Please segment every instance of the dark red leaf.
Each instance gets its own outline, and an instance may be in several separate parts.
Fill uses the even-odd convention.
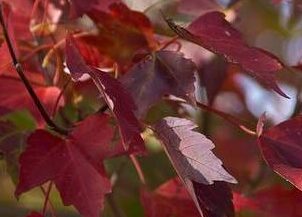
[[[282,63],[273,55],[261,49],[248,46],[243,39],[240,33],[236,29],[231,26],[231,24],[224,19],[225,15],[220,12],[210,12],[201,16],[191,23],[187,29],[181,27],[177,25],[171,20],[167,18],[167,21],[171,29],[175,32],[182,38],[205,48],[213,52],[224,56],[229,62],[238,64],[251,75],[263,84],[272,89],[281,95],[288,98],[288,97],[278,86],[276,82],[276,71],[282,70],[283,66]]]
[[[237,183],[236,179],[229,174],[222,166],[221,160],[216,157],[211,150],[214,148],[214,144],[202,134],[193,131],[197,126],[192,122],[188,120],[174,117],[166,117],[154,126],[155,131],[158,137],[162,142],[169,157],[175,169],[187,188],[201,215],[202,215],[202,207],[198,200],[198,196],[195,191],[194,182],[206,185],[210,185],[214,183],[214,181],[224,181],[232,183]]]
[[[145,190],[141,192],[141,198],[144,208],[145,213],[147,217],[171,217],[169,216],[181,217],[185,216],[190,217],[195,217],[199,216],[198,210],[196,208],[193,201],[181,182],[178,178],[170,180],[163,184],[153,192],[151,193]],[[197,195],[198,201],[203,212],[203,217],[229,217],[234,216],[234,210],[232,202],[232,194],[230,189],[226,183],[220,182],[214,182],[214,185],[206,185],[198,183],[194,183],[194,188]]]
[[[120,67],[120,71],[122,72],[129,67],[135,54],[143,50],[149,51],[155,44],[153,30],[152,26],[148,18],[143,13],[129,9],[124,3],[115,3],[110,5],[108,12],[105,12],[101,9],[96,8],[88,13],[89,16],[97,25],[101,33],[96,37],[89,37],[85,40],[92,45],[98,48],[100,53],[105,56],[110,57],[113,61],[118,63]]]
[[[22,81],[17,79],[3,76],[4,77],[0,77],[0,114],[4,114],[11,110],[22,109],[28,109],[31,113],[37,120],[40,125],[45,122],[34,104],[32,99],[28,93]],[[60,94],[60,90],[56,87],[48,87],[32,84],[33,88],[41,101],[50,115],[52,113],[57,100],[58,95]],[[62,106],[64,103],[64,99],[62,98],[59,103],[59,106]]]
[[[99,151],[107,148],[103,147],[106,145],[108,149],[111,141],[112,131],[108,130],[107,123],[103,122],[104,126],[101,128],[97,128],[101,135],[108,133],[108,137],[101,138],[97,137],[100,140],[84,141],[81,130],[85,127],[87,133],[85,138],[94,138],[96,127],[100,125],[92,123],[101,120],[106,120],[105,116],[100,118],[93,116],[80,124],[69,138],[65,139],[55,136],[43,130],[37,130],[28,138],[28,145],[25,151],[20,158],[20,179],[15,194],[18,196],[34,187],[41,185],[48,181],[53,181],[58,189],[65,205],[74,205],[84,217],[98,217],[99,213],[103,206],[104,199],[104,195],[111,191],[110,182],[106,176],[102,163],[103,157]],[[74,138],[81,138],[75,141]],[[85,144],[80,143],[85,141]]]
[[[281,123],[262,133],[258,140],[259,146],[262,152],[263,157],[271,168],[277,173],[290,182],[299,189],[302,190],[302,143],[301,145],[302,137],[302,116],[298,116],[294,118]]]
[[[137,106],[139,105],[138,109],[136,113],[138,117],[143,117],[150,107],[160,100],[162,96],[169,94],[186,99],[194,105],[195,100],[194,89],[195,76],[194,78],[195,65],[191,60],[184,58],[182,53],[180,53],[169,51],[158,51],[135,65],[121,80],[123,84],[130,92]]]
[[[45,217],[43,215],[37,212],[32,212],[25,217]]]
[[[15,51],[15,52],[18,57],[19,53],[17,47],[17,43],[14,30],[15,26],[13,24],[13,13],[8,6],[9,5],[4,4],[4,7],[1,8],[4,18],[5,26],[6,24],[8,34],[10,38],[12,46]],[[8,47],[6,41],[4,41],[1,46],[0,49],[1,60],[0,61],[0,73],[4,73],[2,72],[10,67],[11,67],[12,62]]]
[[[76,44],[72,36],[70,34],[66,39],[66,62],[69,69],[73,78],[77,79],[86,73],[90,75],[99,91],[102,95],[107,103],[108,106],[117,120],[125,149],[128,150],[129,148],[135,152],[140,152],[144,150],[144,142],[140,135],[141,130],[140,125],[134,114],[136,107],[131,97],[128,93],[123,87],[120,82],[113,78],[108,74],[102,71],[87,65],[80,54]]]
[[[71,4],[70,11],[70,17],[72,18],[76,18],[81,16],[92,9],[93,7],[97,5],[100,0],[84,0],[86,1],[78,0],[71,0],[70,3]]]
[[[302,217],[302,210],[300,205],[302,202],[302,194],[299,190],[295,189],[287,189],[281,186],[274,186],[269,188],[262,190],[253,195],[249,197],[242,195],[238,194],[234,194],[234,204],[237,212],[244,210],[253,210],[256,214],[267,217]]]
[[[146,190],[141,190],[141,200],[144,208],[144,212],[146,217],[168,217],[172,216],[177,217],[198,217],[199,215],[198,211],[195,206],[193,201],[181,182],[177,177],[168,181],[157,188],[154,192],[150,192]]]
[[[217,130],[216,135],[210,135],[215,139],[214,141],[216,145],[215,152],[218,157],[223,161],[224,165],[228,170],[231,174],[235,176],[239,183],[239,185],[243,186],[250,183],[250,180],[254,178],[255,174],[259,173],[259,166],[261,161],[257,147],[257,144],[254,138],[250,138],[245,137],[241,138],[237,138],[229,132],[224,130],[224,128]],[[221,131],[225,131],[222,134]],[[225,126],[226,128],[229,126]]]
[[[221,58],[215,58],[209,62],[204,64],[199,67],[198,71],[200,78],[201,84],[205,87],[207,95],[208,100],[210,105],[212,104],[215,98],[222,86],[225,79],[226,79],[227,73],[227,65],[225,61]]]
[[[194,189],[195,195],[196,193],[197,200],[203,212],[204,217],[234,217],[235,214],[232,199],[233,198],[231,189],[230,188],[227,183],[223,182],[216,182],[215,180],[214,184],[210,185],[205,185],[201,183],[193,182]]]
[[[120,140],[115,141],[111,141],[115,136],[116,132],[112,127],[110,123],[110,117],[105,114],[100,115],[96,114],[97,115],[92,115],[88,117],[83,121],[77,124],[76,128],[72,131],[70,137],[73,141],[87,156],[94,164],[98,164],[100,160],[113,157],[118,155],[126,153]]]

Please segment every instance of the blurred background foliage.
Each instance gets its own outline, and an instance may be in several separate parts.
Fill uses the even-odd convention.
[[[125,0],[124,2],[132,9],[144,12],[151,21],[159,39],[164,39],[173,34],[161,17],[161,12],[184,26],[202,14],[208,11],[219,10],[225,12],[228,20],[234,24],[240,31],[249,44],[268,50],[280,58],[286,65],[293,66],[301,64],[302,58],[302,0],[287,0],[277,4],[270,0],[240,0],[236,1],[226,0]],[[240,73],[229,66],[225,67],[225,63],[211,53],[189,43],[181,41],[181,51],[188,57],[193,59],[199,65],[201,77],[208,64],[216,60],[213,73],[217,79],[221,79],[221,86],[212,103],[215,108],[238,117],[252,126],[256,124],[258,119],[263,112],[267,112],[268,120],[268,126],[279,123],[300,112],[301,104],[302,73],[298,70],[288,68],[278,73],[280,87],[291,99],[286,99],[266,89],[249,76]],[[215,152],[230,172],[239,182],[238,186],[233,186],[234,191],[239,191],[249,195],[255,191],[275,184],[288,185],[264,165],[254,140],[245,135],[221,119],[212,114],[189,107],[180,108],[165,101],[161,101],[149,110],[147,117],[147,122],[152,123],[164,116],[178,114],[188,115],[194,118],[199,125],[199,130],[209,136],[216,144]],[[1,132],[0,147],[3,152],[0,157],[0,217],[22,217],[31,210],[41,210],[44,200],[44,195],[40,189],[35,189],[25,194],[18,200],[13,196],[18,173],[17,159],[24,146],[24,136],[30,133],[36,126],[35,120],[27,110],[18,110],[0,117],[0,128]],[[143,216],[143,208],[140,201],[140,183],[132,164],[126,156],[106,161],[107,170],[114,182],[113,193],[106,202],[120,205],[126,216]],[[160,145],[149,130],[143,133],[150,154],[139,158],[146,176],[148,188],[152,190],[176,175]],[[57,191],[53,190],[50,198],[59,216],[68,217],[78,216],[73,208],[63,206]],[[79,119],[78,110],[71,104],[67,104],[55,119],[64,125],[67,120],[71,123]],[[86,99],[79,102],[82,118],[95,111],[97,107],[91,99]],[[202,80],[197,85],[197,95],[200,101],[208,102]],[[106,205],[103,216],[114,216],[110,207]],[[243,217],[256,216],[248,211],[236,214]],[[225,74],[227,71],[227,76],[219,76],[219,73]],[[174,50],[174,46],[168,48]]]

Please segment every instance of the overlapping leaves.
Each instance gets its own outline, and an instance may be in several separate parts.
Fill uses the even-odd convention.
[[[194,78],[195,65],[192,61],[183,57],[183,54],[177,52],[167,51],[159,51],[154,53],[135,65],[121,80],[123,84],[130,92],[137,105],[139,105],[138,109],[136,113],[138,117],[142,117],[148,110],[148,109],[165,95],[171,94],[185,99],[193,104],[195,101],[194,88],[195,76]]]
[[[119,143],[111,145],[111,141],[114,137],[115,133],[110,124],[109,116],[104,114],[91,116],[79,123],[70,135],[66,138],[62,138],[51,134],[44,130],[36,130],[28,139],[28,145],[25,151],[20,158],[20,179],[15,193],[17,196],[35,187],[43,184],[48,181],[54,182],[60,193],[63,201],[65,205],[74,205],[84,217],[98,217],[104,201],[104,195],[112,191],[109,179],[106,176],[103,164],[103,160],[108,157],[118,155],[124,152],[123,146]],[[92,138],[88,141],[86,138]]]
[[[225,15],[220,12],[209,12],[199,17],[189,25],[187,29],[175,24],[171,19],[167,19],[167,22],[171,29],[179,36],[184,39],[201,46],[213,52],[224,56],[226,60],[232,63],[238,64],[246,71],[254,77],[260,82],[285,97],[287,96],[278,86],[276,82],[276,72],[282,69],[283,67],[282,63],[273,55],[265,51],[258,48],[248,46],[238,31],[230,25],[231,24],[224,19]]]
[[[192,122],[188,120],[174,117],[166,117],[154,126],[155,131],[158,137],[162,142],[173,165],[178,174],[187,188],[202,217],[204,213],[202,204],[203,199],[200,200],[198,191],[200,188],[199,184],[207,185],[212,184],[216,181],[223,181],[231,183],[235,183],[237,182],[222,166],[222,162],[215,156],[211,150],[215,147],[211,141],[201,134],[193,131],[197,126]]]
[[[86,65],[85,61],[81,56],[74,40],[70,34],[66,40],[66,62],[71,74],[74,79],[78,79],[84,74],[89,74],[92,78],[96,86],[105,100],[108,106],[117,120],[125,148],[127,151],[129,148],[135,152],[140,152],[144,150],[144,144],[143,140],[140,135],[141,130],[140,125],[134,114],[136,107],[131,97],[117,80],[113,78],[106,73],[93,67]]]

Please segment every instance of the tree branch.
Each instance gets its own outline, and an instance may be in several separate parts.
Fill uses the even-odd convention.
[[[4,36],[13,64],[20,78],[24,84],[27,90],[34,102],[37,108],[45,121],[49,127],[53,129],[55,131],[61,134],[66,135],[69,133],[66,129],[63,129],[56,125],[50,117],[46,111],[44,107],[34,91],[29,81],[26,77],[25,75],[22,67],[18,60],[16,55],[10,38],[6,27],[3,15],[3,6],[1,2],[0,5],[0,21]]]

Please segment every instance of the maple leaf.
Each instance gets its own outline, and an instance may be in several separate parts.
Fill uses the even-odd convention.
[[[246,44],[241,35],[236,29],[231,26],[231,24],[224,19],[225,15],[221,12],[213,11],[215,12],[210,12],[203,15],[198,18],[189,25],[187,29],[181,27],[177,25],[170,19],[166,19],[167,22],[171,29],[179,36],[184,39],[201,46],[217,54],[222,55],[226,58],[228,62],[238,64],[252,76],[267,87],[274,90],[282,96],[289,98],[278,86],[276,82],[276,71],[282,70],[283,66],[279,59],[268,52],[259,48],[251,47]]]
[[[198,196],[194,189],[194,182],[207,185],[212,184],[216,181],[223,181],[231,183],[238,183],[222,166],[222,162],[215,156],[211,150],[214,148],[214,144],[202,134],[193,131],[191,131],[197,127],[193,122],[185,119],[173,117],[166,117],[154,126],[155,131],[159,139],[161,140],[174,167],[177,172],[186,186],[200,213],[203,216],[198,200]]]
[[[258,143],[264,158],[270,167],[277,173],[284,178],[290,182],[299,189],[302,190],[302,161],[301,157],[302,153],[302,116],[298,116],[294,118],[281,123],[273,127],[268,130],[263,132],[261,136],[258,139]]]
[[[198,210],[196,208],[193,201],[181,182],[178,178],[176,178],[167,181],[157,188],[154,192],[150,192],[145,189],[141,190],[141,199],[146,217],[171,217],[169,216],[182,217],[184,216],[189,217],[195,217],[199,216]]]
[[[75,38],[76,43],[82,56],[85,61],[86,64],[97,67],[112,67],[113,64],[112,61],[104,56],[100,54],[100,53],[96,46],[93,45],[87,42],[88,41],[93,38],[98,36],[87,36],[89,37],[84,37],[84,39],[79,38]]]
[[[36,119],[40,126],[44,123],[44,120],[34,104],[29,94],[28,94],[22,81],[11,77],[2,76],[0,79],[0,113],[3,115],[10,111],[18,109],[24,109],[24,108],[28,109],[31,113]],[[46,109],[49,113],[53,112],[54,107],[56,104],[57,98],[60,94],[60,90],[56,87],[47,87],[35,84],[32,84],[33,88]],[[64,105],[64,99],[59,101],[59,106]]]
[[[148,109],[159,100],[163,95],[170,94],[183,98],[194,104],[195,100],[194,90],[195,91],[194,83],[195,81],[194,73],[195,69],[195,65],[191,60],[184,58],[182,53],[169,51],[159,51],[154,53],[135,65],[130,69],[128,73],[123,76],[121,80],[126,89],[130,91],[135,102],[139,106],[136,112],[137,116],[140,117],[144,116]]]
[[[83,121],[77,124],[73,131],[71,132],[70,137],[72,137],[73,142],[76,143],[79,148],[86,153],[88,158],[95,164],[98,164],[100,160],[117,156],[125,153],[123,146],[119,140],[111,142],[114,144],[107,144],[114,137],[116,133],[114,129],[110,125],[110,119],[109,115],[104,114],[100,115],[97,114],[89,116]],[[87,135],[93,135],[88,140],[87,139]]]
[[[288,189],[282,186],[276,186],[267,188],[255,193],[251,196],[248,197],[235,192],[233,201],[237,212],[244,210],[251,210],[258,214],[262,216],[269,217],[302,217],[302,212],[300,204],[302,203],[302,194],[300,190],[294,189]]]
[[[175,178],[170,180],[158,187],[155,191],[151,193],[145,190],[141,191],[141,200],[143,204],[145,213],[149,217],[168,217],[172,215],[176,217],[180,217],[184,216],[191,217],[195,217],[199,216],[198,210],[196,208],[193,201],[187,191],[184,187],[179,179]],[[232,194],[230,189],[226,183],[220,182],[216,182],[212,185],[206,185],[198,183],[194,183],[198,200],[203,212],[204,217],[223,217],[227,216],[229,217],[234,216],[234,209],[232,203]]]
[[[106,176],[102,160],[106,158],[118,155],[124,151],[121,145],[110,146],[111,141],[114,136],[114,132],[110,126],[109,116],[104,114],[102,115],[94,115],[87,118],[78,124],[71,134],[65,139],[55,136],[44,130],[36,130],[28,139],[28,145],[20,158],[20,179],[15,194],[17,196],[27,191],[48,181],[53,181],[60,193],[62,199],[65,205],[74,205],[83,216],[88,217],[97,217],[103,206],[104,195],[111,192],[110,182]]]
[[[103,8],[95,8],[87,14],[96,24],[100,33],[97,37],[87,37],[86,41],[93,46],[97,47],[100,53],[110,58],[119,64],[119,68],[122,73],[132,64],[132,59],[138,52],[151,50],[155,45],[153,29],[152,25],[148,18],[143,13],[129,9],[124,3],[114,3],[109,6],[108,11],[104,12]]]
[[[125,149],[128,150],[129,148],[135,152],[140,152],[144,151],[144,142],[140,135],[141,130],[140,125],[134,114],[136,107],[131,97],[121,84],[121,83],[106,73],[102,71],[87,65],[84,60],[81,56],[74,40],[70,34],[66,39],[66,62],[68,67],[71,72],[71,76],[75,79],[79,79],[85,73],[89,74],[92,78],[96,86],[100,92],[103,96],[108,106],[117,120]]]
[[[261,162],[261,158],[258,153],[257,144],[254,138],[249,139],[245,137],[243,138],[234,138],[234,135],[230,135],[229,133],[223,134],[220,132],[223,130],[217,130],[217,135],[210,135],[216,140],[214,140],[217,145],[215,149],[216,155],[220,157],[224,164],[224,165],[236,178],[241,185],[248,184],[252,178],[259,170],[259,162]]]

